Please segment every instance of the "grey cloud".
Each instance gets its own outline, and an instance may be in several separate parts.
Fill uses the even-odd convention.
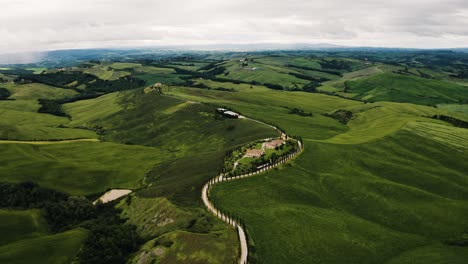
[[[7,53],[25,50],[45,50],[61,48],[157,45],[242,43],[276,42],[281,43],[309,42],[313,43],[330,42],[339,44],[414,47],[433,47],[468,46],[468,0],[395,0],[391,1],[359,0],[354,1],[334,0],[319,0],[315,1],[303,0],[248,0],[201,0],[197,1],[189,0],[54,0],[2,0],[2,16],[0,16],[0,53]]]

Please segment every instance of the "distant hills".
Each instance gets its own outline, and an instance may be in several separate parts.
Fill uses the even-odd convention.
[[[219,52],[244,52],[253,51],[251,52],[281,50],[285,51],[316,50],[328,51],[332,50],[347,51],[387,51],[391,50],[404,51],[413,51],[421,49],[409,48],[375,47],[369,47],[347,46],[325,43],[309,44],[305,43],[287,44],[264,43],[260,44],[224,44],[202,45],[176,45],[168,46],[146,47],[123,48],[75,49],[31,52],[11,53],[0,53],[0,65],[23,64],[31,64],[47,62],[54,64],[63,64],[72,61],[82,61],[100,59],[124,60],[131,56],[152,55],[157,57],[180,55],[189,52],[206,53]],[[455,48],[453,49],[439,49],[442,50],[451,50],[459,52],[468,52],[468,48]],[[435,49],[423,49],[426,50],[437,50]]]

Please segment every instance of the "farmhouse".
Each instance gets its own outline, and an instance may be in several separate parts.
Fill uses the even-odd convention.
[[[263,149],[248,149],[244,157],[257,158],[258,158],[264,155],[265,153]]]
[[[276,139],[278,140],[275,140],[268,142],[263,143],[262,146],[264,148],[270,149],[274,149],[279,146],[283,145],[285,142],[285,141],[281,139]]]

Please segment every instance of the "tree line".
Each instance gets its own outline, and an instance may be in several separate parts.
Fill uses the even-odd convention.
[[[0,88],[0,100],[6,100],[9,96],[10,98],[11,94],[9,90],[5,88],[1,87]]]
[[[70,197],[69,195],[54,190],[43,188],[36,184],[31,182],[18,183],[20,184],[6,183],[0,183],[0,207],[14,209],[30,209],[34,208],[41,209],[51,231],[54,233],[62,232],[79,227],[89,229],[89,235],[78,255],[79,263],[102,264],[109,263],[124,264],[130,254],[138,250],[143,241],[136,232],[136,226],[125,223],[120,217],[121,210],[115,208],[113,203],[103,204],[98,203],[95,207],[91,201],[83,197]]]
[[[440,115],[435,115],[431,118],[444,121],[449,123],[455,126],[456,127],[464,128],[468,128],[468,122],[455,118],[450,116]]]

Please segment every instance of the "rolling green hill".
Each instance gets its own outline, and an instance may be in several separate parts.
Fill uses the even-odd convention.
[[[86,230],[81,229],[77,229],[54,235],[43,236],[30,239],[22,240],[6,245],[0,246],[0,263],[24,264],[26,263],[51,264],[67,264],[73,261],[87,235]]]
[[[217,207],[228,212],[245,225],[250,245],[250,263],[456,263],[465,263],[468,256],[468,131],[466,63],[462,54],[426,51],[420,53],[347,51],[271,51],[248,53],[205,53],[167,57],[136,56],[114,62],[110,59],[85,62],[67,68],[44,69],[42,65],[27,65],[28,69],[14,68],[2,70],[0,87],[6,87],[13,95],[7,100],[0,100],[0,182],[23,183],[21,189],[35,185],[66,193],[45,196],[34,186],[33,196],[48,202],[18,206],[14,201],[27,201],[4,190],[6,208],[0,208],[0,263],[73,263],[77,258],[90,259],[102,253],[107,255],[96,259],[97,263],[120,255],[122,263],[233,263],[240,253],[236,232],[206,210],[200,198],[202,185],[221,172],[226,153],[260,139],[278,137],[278,132],[258,120],[278,127],[290,134],[301,138],[305,145],[304,152],[288,163],[253,177],[218,184],[211,189],[210,198]],[[93,206],[92,201],[111,188],[132,189],[131,195],[107,205]],[[39,112],[44,99],[63,112],[61,116]],[[248,118],[228,119],[217,111],[218,107],[227,108]],[[143,88],[161,82],[160,89]],[[77,215],[89,217],[73,223]],[[51,197],[62,197],[57,201],[47,201]]]
[[[385,101],[404,102],[428,105],[435,105],[441,103],[460,103],[468,98],[468,89],[463,86],[442,81],[398,74],[387,73],[383,74],[379,74],[353,81],[348,82],[346,92],[358,94],[355,98],[372,102],[379,101]]]
[[[350,145],[306,142],[306,152],[291,165],[261,176],[217,186],[212,193],[214,199],[226,209],[243,219],[254,241],[257,258],[261,263],[283,263],[288,260],[297,263],[383,263],[402,254],[408,254],[410,259],[417,259],[432,252],[432,248],[437,245],[438,251],[450,263],[460,263],[461,256],[466,256],[468,249],[443,244],[445,240],[461,237],[467,226],[468,213],[468,181],[466,173],[466,152],[460,153],[452,149],[450,157],[445,154],[450,147],[407,132],[400,132],[395,135],[373,143]],[[426,263],[439,263],[437,258],[425,258]],[[418,248],[411,253],[405,251]]]
[[[45,220],[43,219],[39,210],[27,210],[23,211],[15,210],[0,210],[0,231],[2,235],[0,239],[0,246],[6,244],[23,239],[35,237],[46,234],[48,230]]]
[[[225,209],[243,219],[255,245],[256,259],[262,263],[283,263],[288,260],[297,263],[381,263],[403,254],[409,254],[413,259],[430,253],[427,249],[438,248],[438,252],[448,257],[452,256],[455,264],[464,249],[454,249],[443,242],[462,236],[466,228],[468,183],[465,151],[460,152],[461,137],[466,137],[466,130],[453,128],[447,123],[431,119],[432,115],[444,110],[410,104],[385,103],[361,104],[343,99],[316,94],[286,93],[267,91],[255,87],[245,89],[241,88],[235,93],[190,89],[172,89],[172,93],[181,97],[229,106],[253,117],[278,124],[294,134],[302,136],[306,141],[306,151],[292,164],[264,175],[216,186],[213,193],[214,200]],[[346,125],[335,125],[336,120],[322,116],[321,113],[335,111],[339,109],[350,109],[357,115]],[[288,114],[284,107],[289,105],[313,112],[313,117],[301,117]],[[415,121],[425,121],[427,125],[421,128],[410,125]],[[412,248],[418,248],[417,253],[404,253]],[[450,218],[445,217],[446,210],[451,212]],[[333,126],[337,128],[333,134],[330,130]],[[302,99],[295,101],[296,96]]]

